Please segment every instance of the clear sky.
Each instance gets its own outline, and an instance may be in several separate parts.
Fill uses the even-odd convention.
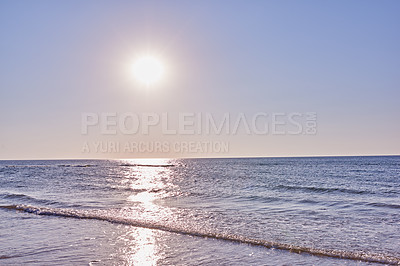
[[[0,5],[0,159],[59,158],[110,158],[127,157],[276,156],[400,154],[400,15],[400,1],[155,1],[3,1]],[[159,131],[150,136],[106,136],[95,133],[83,136],[81,132],[81,117],[84,112],[102,113],[107,112],[133,112],[139,114],[144,112],[171,113],[188,112],[221,114],[227,112],[231,114],[246,113],[249,117],[258,112],[272,113],[317,112],[317,135],[248,135],[244,134],[180,136],[163,136]],[[134,153],[82,153],[82,144],[88,141],[150,142],[155,141],[229,141],[229,153],[170,154],[153,152]],[[165,78],[150,88],[145,88],[130,76],[127,70],[137,57],[146,53],[156,56],[165,65]]]

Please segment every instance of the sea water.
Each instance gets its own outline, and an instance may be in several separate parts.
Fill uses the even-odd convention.
[[[369,157],[259,158],[217,159],[58,160],[0,161],[0,265],[183,265],[215,264],[228,265],[359,265],[379,263],[400,264],[400,156],[395,156]]]

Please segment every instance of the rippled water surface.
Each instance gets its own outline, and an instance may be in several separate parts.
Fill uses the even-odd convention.
[[[9,265],[29,264],[46,265],[178,265],[218,264],[239,265],[325,264],[329,265],[386,263],[400,264],[400,156],[386,156],[380,157],[270,158],[227,159],[87,160],[59,161],[0,161],[0,264]]]

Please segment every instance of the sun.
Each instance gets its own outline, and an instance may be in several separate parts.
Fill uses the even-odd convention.
[[[140,82],[146,85],[147,86],[152,85],[160,80],[164,74],[164,67],[160,60],[159,60],[155,57],[150,55],[146,55],[139,58],[134,63],[132,67],[132,72],[135,78]]]

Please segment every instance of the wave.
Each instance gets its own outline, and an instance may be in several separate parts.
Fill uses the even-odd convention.
[[[374,203],[368,203],[365,205],[377,207],[389,208],[396,209],[400,209],[400,205],[398,204],[382,203],[376,202],[372,202]]]
[[[396,264],[400,265],[400,257],[388,256],[388,255],[349,251],[321,249],[299,246],[259,239],[255,239],[237,235],[212,232],[205,232],[192,230],[165,225],[147,221],[143,221],[122,217],[115,217],[94,212],[85,211],[81,210],[65,209],[43,208],[24,205],[0,205],[0,209],[18,211],[39,215],[52,216],[57,216],[66,218],[87,219],[105,221],[113,223],[128,225],[144,228],[166,231],[180,234],[220,240],[233,242],[278,249],[281,250],[285,250],[296,253],[304,253],[312,255],[327,257],[353,260],[389,264]]]
[[[131,167],[173,167],[176,165],[170,164],[121,164],[118,166]]]
[[[54,167],[54,165],[27,165],[29,164],[23,165],[25,164],[21,164],[17,165],[4,165],[0,167],[9,168],[41,168],[50,167]]]
[[[98,165],[92,164],[63,164],[55,165],[57,164],[45,165],[24,165],[20,164],[22,165],[5,165],[1,167],[6,168],[41,168],[58,167],[94,167]]]
[[[94,167],[98,165],[84,164],[60,164],[62,165],[58,165],[58,167]]]
[[[136,193],[148,192],[151,193],[157,193],[163,191],[163,189],[161,188],[153,188],[149,189],[145,188],[137,188],[125,187],[111,186],[106,188],[108,189],[120,191],[126,191]]]
[[[18,202],[28,202],[40,204],[56,205],[60,205],[67,206],[67,204],[61,202],[44,199],[40,199],[24,194],[3,192],[1,193],[0,194],[0,198],[5,199],[15,200]]]
[[[17,256],[12,256],[4,255],[0,255],[0,259],[8,259],[16,257],[19,257]]]
[[[342,188],[328,188],[318,187],[298,186],[278,185],[277,188],[281,188],[291,190],[300,190],[312,192],[317,192],[326,193],[339,192],[353,194],[375,194],[372,192],[362,190],[358,190]]]
[[[288,163],[281,163],[273,162],[269,162],[267,163],[254,163],[254,165],[259,166],[277,166],[286,164]]]

